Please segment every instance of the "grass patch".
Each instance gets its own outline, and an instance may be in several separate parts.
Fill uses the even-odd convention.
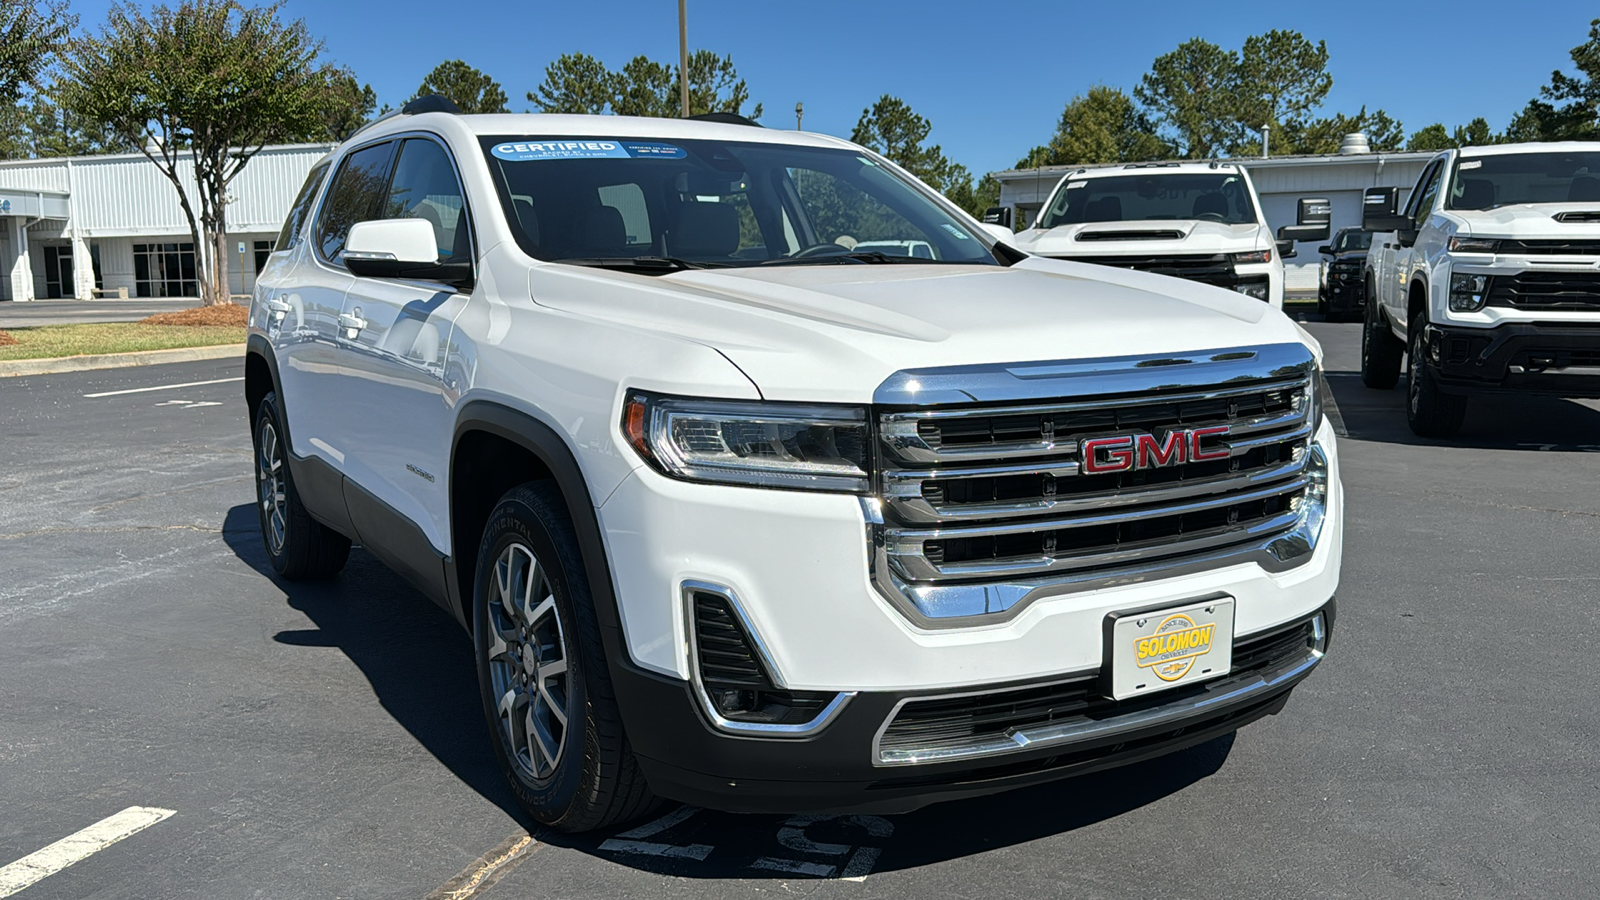
[[[149,325],[141,323],[97,323],[45,326],[12,330],[15,344],[7,345],[0,340],[0,360],[37,359],[244,343],[247,336],[244,326]]]

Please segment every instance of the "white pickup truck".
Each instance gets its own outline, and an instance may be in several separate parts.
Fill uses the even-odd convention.
[[[1600,143],[1550,143],[1493,146],[1444,151],[1428,164],[1403,208],[1398,208],[1396,189],[1369,189],[1364,200],[1364,227],[1374,233],[1366,267],[1367,301],[1361,374],[1368,387],[1387,390],[1397,384],[1403,355],[1408,368],[1408,424],[1418,436],[1451,436],[1461,427],[1470,395],[1493,392],[1534,393],[1568,397],[1600,397]]]
[[[1024,255],[880,155],[835,138],[726,122],[583,116],[461,116],[433,97],[360,131],[313,171],[255,288],[244,386],[254,429],[260,519],[267,559],[284,579],[334,578],[355,542],[408,578],[471,633],[489,737],[516,799],[538,822],[573,831],[643,815],[661,798],[742,811],[893,811],[1085,773],[1205,741],[1277,711],[1329,647],[1344,522],[1337,447],[1321,406],[1319,348],[1270,305],[1196,283]]]
[[[1032,226],[1014,236],[1014,246],[1033,254],[1151,272],[1220,286],[1281,309],[1284,295],[1284,254],[1294,255],[1294,241],[1327,239],[1329,214],[1327,201],[1302,202],[1298,224],[1281,229],[1276,241],[1262,214],[1260,202],[1247,172],[1237,164],[1164,162],[1078,169],[1062,178]]]

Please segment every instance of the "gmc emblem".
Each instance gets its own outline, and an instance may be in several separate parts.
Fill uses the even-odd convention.
[[[1105,474],[1171,466],[1185,463],[1225,459],[1232,454],[1228,446],[1205,446],[1206,439],[1226,437],[1230,432],[1229,426],[1213,426],[1203,428],[1169,431],[1159,438],[1153,434],[1141,433],[1085,439],[1079,442],[1080,474]]]

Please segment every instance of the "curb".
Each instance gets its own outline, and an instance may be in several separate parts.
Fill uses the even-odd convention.
[[[188,348],[38,359],[0,361],[0,378],[52,374],[155,365],[169,363],[199,361],[243,357],[246,345],[241,343]]]

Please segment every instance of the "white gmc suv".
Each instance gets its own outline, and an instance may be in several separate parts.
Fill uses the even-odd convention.
[[[1375,232],[1366,262],[1367,296],[1361,375],[1369,388],[1388,389],[1397,384],[1403,354],[1408,368],[1408,422],[1418,436],[1445,437],[1460,429],[1470,395],[1497,392],[1594,398],[1600,396],[1600,143],[1546,143],[1491,146],[1445,151],[1430,162],[1401,210],[1394,189],[1369,189],[1364,200],[1364,228]]]
[[[1293,241],[1276,242],[1261,212],[1259,199],[1247,172],[1237,164],[1165,162],[1078,169],[1061,179],[1032,227],[1015,235],[1014,246],[1032,254],[1159,273],[1227,288],[1282,309],[1284,293],[1283,252],[1293,253]],[[1327,218],[1323,218],[1323,230],[1298,239],[1325,239]]]
[[[718,121],[518,115],[461,116],[434,97],[362,130],[310,173],[252,300],[246,390],[254,425],[261,523],[270,564],[286,579],[333,577],[354,541],[416,584],[474,635],[482,704],[495,750],[518,800],[534,819],[564,830],[590,829],[638,816],[664,798],[739,811],[891,811],[1088,772],[1205,741],[1277,711],[1327,649],[1340,569],[1343,503],[1333,433],[1321,413],[1317,346],[1271,306],[1201,284],[1023,255],[881,156],[839,139]],[[872,248],[928,246],[932,259]]]

